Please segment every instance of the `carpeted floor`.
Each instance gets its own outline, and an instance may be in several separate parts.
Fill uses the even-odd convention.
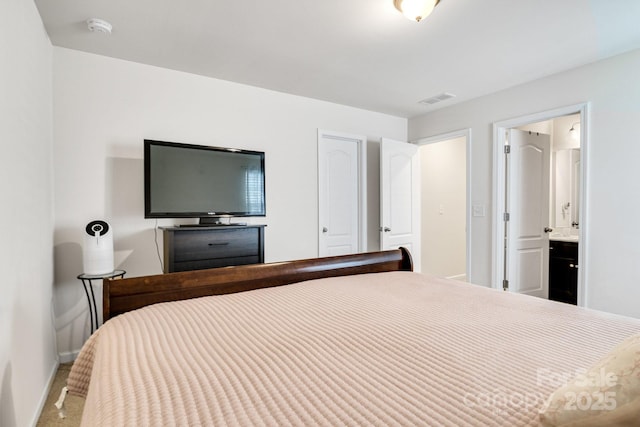
[[[75,427],[80,425],[81,417],[84,404],[84,399],[79,397],[68,394],[65,400],[66,418],[63,419],[58,416],[59,411],[54,405],[58,399],[62,389],[66,384],[66,380],[70,371],[72,363],[60,364],[46,402],[36,426],[41,427],[57,426],[64,427]]]

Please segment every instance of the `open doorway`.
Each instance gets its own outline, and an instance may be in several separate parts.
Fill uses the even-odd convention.
[[[468,281],[470,260],[469,249],[469,200],[470,130],[464,130],[415,141],[419,146],[419,151],[421,170],[421,241],[422,245],[421,264],[422,272],[452,279]]]
[[[579,241],[580,185],[581,168],[580,153],[580,138],[581,120],[579,114],[572,114],[516,128],[521,130],[547,134],[551,135],[550,199],[549,222],[551,230],[550,238],[562,239],[568,241]]]
[[[494,124],[494,254],[493,285],[514,292],[524,293],[583,306],[585,301],[585,275],[586,222],[584,217],[586,164],[587,125],[587,104],[582,104]],[[536,210],[542,215],[538,218],[531,213]]]

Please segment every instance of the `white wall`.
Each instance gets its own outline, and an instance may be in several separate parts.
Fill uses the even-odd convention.
[[[466,137],[422,145],[419,150],[421,161],[421,252],[422,256],[421,271],[443,277],[455,277],[464,281],[466,274]]]
[[[0,270],[2,274],[0,301],[0,426],[6,427],[34,425],[47,391],[48,384],[57,366],[52,313],[53,254],[52,88],[51,81],[51,64],[52,48],[33,1],[3,0],[0,4],[0,51],[3,55],[0,70],[0,140],[3,148],[0,157],[0,181],[2,237],[0,248]]]
[[[381,136],[406,140],[407,123],[405,119],[199,76],[55,47],[54,52],[54,131],[56,184],[55,188],[56,320],[59,350],[65,358],[80,348],[87,336],[87,304],[82,287],[76,277],[82,270],[81,245],[83,227],[92,219],[105,219],[111,223],[114,231],[117,267],[127,271],[127,277],[161,272],[154,241],[154,221],[143,219],[143,138],[259,150],[266,152],[267,217],[250,219],[254,223],[267,223],[265,257],[267,262],[317,256],[317,128],[364,135],[376,142]]]
[[[587,275],[586,305],[590,307],[640,318],[640,265],[637,261],[640,256],[640,222],[636,220],[640,215],[640,178],[637,164],[640,157],[640,129],[633,124],[640,122],[640,85],[635,84],[640,73],[640,50],[638,50],[434,112],[409,120],[409,138],[413,140],[468,127],[473,128],[472,159],[472,204],[484,204],[488,214],[484,217],[472,217],[472,281],[489,287],[491,279],[492,232],[491,228],[492,202],[492,123],[588,101],[590,105],[591,130],[588,149],[589,173],[587,211],[587,224],[582,223],[588,236],[585,271]]]

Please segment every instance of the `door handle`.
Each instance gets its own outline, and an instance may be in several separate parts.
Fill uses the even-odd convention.
[[[327,233],[328,232],[328,228],[327,227],[323,227],[322,230],[323,233]]]
[[[388,227],[384,227],[383,231],[385,232],[389,232],[392,230]]]
[[[549,227],[545,227],[544,230],[545,233],[549,233],[553,231],[553,229]]]

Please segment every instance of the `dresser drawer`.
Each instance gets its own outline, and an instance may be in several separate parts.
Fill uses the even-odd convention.
[[[191,230],[175,234],[173,243],[174,247],[174,261],[179,262],[204,260],[222,258],[227,258],[251,256],[258,256],[259,252],[259,241],[258,236],[259,230],[255,228],[241,229],[201,230]]]

